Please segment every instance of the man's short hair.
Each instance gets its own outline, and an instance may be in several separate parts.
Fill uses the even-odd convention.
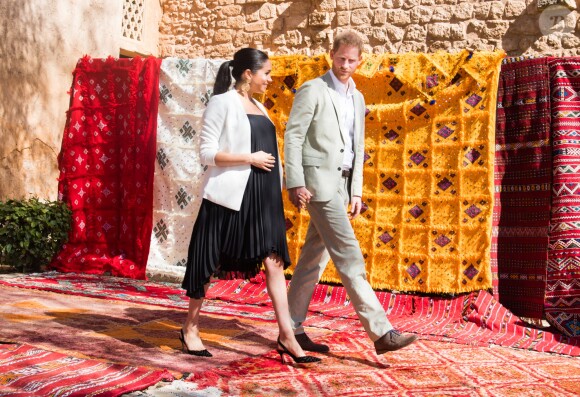
[[[347,30],[339,33],[335,38],[333,44],[332,49],[335,53],[341,45],[353,46],[358,48],[359,52],[359,55],[362,55],[363,49],[363,39],[359,34],[352,30]]]

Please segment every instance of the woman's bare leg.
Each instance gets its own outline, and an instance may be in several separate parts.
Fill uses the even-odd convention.
[[[305,356],[304,352],[296,340],[292,328],[288,305],[286,281],[284,275],[283,263],[278,256],[273,254],[264,260],[267,290],[273,305],[279,329],[280,340],[288,350],[298,357]]]
[[[189,298],[189,307],[187,316],[183,326],[183,330],[185,341],[189,350],[204,350],[205,348],[200,337],[199,328],[199,319],[200,311],[204,298],[197,299]],[[206,293],[209,286],[209,283],[204,286]]]

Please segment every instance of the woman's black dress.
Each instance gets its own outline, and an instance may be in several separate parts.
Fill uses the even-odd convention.
[[[248,114],[251,130],[251,152],[262,151],[273,154],[276,158],[274,167],[270,172],[252,167],[241,205],[240,211],[232,210],[207,200],[203,199],[193,230],[188,252],[188,258],[185,275],[182,285],[188,297],[198,299],[205,296],[204,285],[209,282],[210,276],[228,279],[237,278],[252,279],[260,270],[262,261],[272,253],[277,254],[284,263],[284,269],[291,265],[286,238],[286,231],[277,154],[277,145],[275,127],[269,119],[262,115]]]

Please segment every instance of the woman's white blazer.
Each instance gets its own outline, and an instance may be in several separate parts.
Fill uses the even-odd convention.
[[[203,116],[203,124],[200,136],[200,159],[203,166],[207,166],[204,176],[203,191],[203,198],[233,210],[239,211],[251,169],[250,164],[223,167],[215,165],[215,157],[218,152],[245,154],[251,153],[251,127],[240,96],[234,89],[225,93],[213,96],[210,100]],[[283,180],[281,161],[278,148],[277,153],[281,185]],[[256,103],[265,116],[269,118],[266,109],[257,100]]]

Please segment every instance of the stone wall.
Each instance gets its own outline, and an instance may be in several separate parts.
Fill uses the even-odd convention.
[[[85,0],[72,2],[67,0],[1,0],[0,5],[0,24],[3,38],[0,44],[0,135],[0,199],[38,197],[42,199],[56,199],[59,173],[57,163],[69,101],[69,91],[72,80],[72,73],[78,59],[87,54],[95,57],[118,56],[121,27],[122,4],[117,0]]]
[[[56,159],[60,149],[69,101],[69,91],[72,80],[72,73],[79,58],[88,55],[94,58],[118,57],[121,52],[127,55],[157,55],[158,25],[161,15],[159,0],[140,0],[136,2],[112,0],[1,0],[0,5],[0,26],[2,30],[2,40],[0,44],[0,123],[0,200],[26,198],[32,196],[52,200],[56,199],[59,173]],[[136,40],[125,36],[126,25],[124,18],[135,18],[123,9],[129,4],[142,4],[145,12],[135,11],[143,28]]]
[[[511,56],[536,54],[541,55],[568,56],[580,54],[580,20],[577,9],[580,5],[579,0],[530,0],[476,1],[448,0],[314,0],[292,1],[234,0],[162,0],[163,17],[160,26],[160,56],[223,58],[229,58],[239,47],[252,46],[266,50],[272,54],[302,53],[309,55],[328,51],[334,33],[342,28],[351,28],[363,34],[366,42],[365,51],[375,53],[432,52],[438,50],[452,51],[461,49],[482,50],[503,49]]]

